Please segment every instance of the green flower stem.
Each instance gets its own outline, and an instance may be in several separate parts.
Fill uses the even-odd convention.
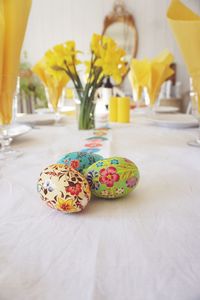
[[[96,104],[94,101],[95,93],[96,91],[102,84],[104,77],[102,77],[99,81],[99,77],[101,73],[101,70],[98,70],[95,74],[94,79],[91,83],[89,82],[87,83],[83,92],[83,96],[84,97],[80,98],[81,103],[80,105],[79,124],[79,129],[91,129],[95,127],[95,118],[94,116]]]
[[[73,65],[76,77],[77,82],[77,86],[78,85],[80,89],[83,89],[82,83],[78,74],[76,68],[75,64]]]
[[[79,123],[79,129],[91,129],[95,127],[94,113],[95,111],[95,103],[92,102],[92,99],[88,98],[87,99],[83,99],[85,100],[81,102],[80,106]]]
[[[72,73],[68,65],[66,63],[66,69],[65,71],[67,74],[71,79],[73,83],[80,101],[79,123],[79,129],[93,129],[95,126],[95,120],[94,116],[96,104],[94,101],[96,91],[102,84],[104,77],[103,77],[99,80],[102,70],[101,68],[95,68],[94,65],[95,58],[94,60],[92,55],[91,63],[91,67],[88,79],[88,81],[84,89],[81,81],[76,69],[76,67],[74,64],[74,72],[76,73]]]

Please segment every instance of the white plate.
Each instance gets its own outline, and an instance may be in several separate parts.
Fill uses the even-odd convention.
[[[198,127],[198,122],[192,115],[182,114],[157,114],[149,116],[148,115],[148,119],[155,124],[159,126],[165,127],[176,128],[187,128]]]
[[[153,110],[154,112],[159,113],[175,113],[179,111],[180,110],[176,107],[170,106],[157,106],[159,107],[154,107]]]
[[[24,134],[25,134],[31,130],[31,127],[27,125],[15,124],[14,124],[8,129],[8,133],[10,137],[15,138]]]
[[[37,109],[33,110],[36,112],[34,113],[41,114],[51,114],[55,112],[51,109],[47,108],[39,108],[41,109]]]
[[[17,116],[16,121],[16,122],[20,123],[24,123],[32,125],[49,125],[54,124],[55,120],[55,114],[21,114]]]
[[[61,108],[60,109],[61,114],[62,113],[66,113],[75,111],[75,106],[66,106]]]

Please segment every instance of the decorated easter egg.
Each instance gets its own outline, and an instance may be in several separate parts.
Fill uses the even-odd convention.
[[[125,158],[117,157],[114,157],[102,160],[95,163],[88,168],[84,174],[87,179],[89,184],[91,188],[92,193],[96,196],[102,198],[117,198],[125,196],[129,193],[135,188],[138,183],[139,179],[139,171],[136,165],[131,161]]]
[[[46,204],[52,208],[56,209],[65,213],[74,213],[82,211],[87,205],[90,200],[91,196],[90,188],[88,183],[84,176],[74,169],[62,164],[54,164],[49,166],[42,171],[38,180],[37,187],[38,191],[40,194],[41,198]]]
[[[80,152],[71,152],[73,153],[69,153],[59,159],[58,163],[60,164],[64,164],[73,168],[82,173],[84,169],[88,168],[89,166],[98,161],[102,159],[103,159],[103,157],[99,155],[94,153]]]

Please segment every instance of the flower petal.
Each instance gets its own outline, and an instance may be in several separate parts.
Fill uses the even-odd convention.
[[[116,168],[114,167],[109,167],[108,166],[107,171],[109,174],[113,174],[116,173]]]
[[[109,173],[107,171],[106,169],[102,169],[99,171],[100,175],[105,176]]]

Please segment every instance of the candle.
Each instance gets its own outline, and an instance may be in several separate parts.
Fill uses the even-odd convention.
[[[118,98],[117,113],[117,121],[123,123],[129,123],[130,121],[130,98],[128,97],[120,97]]]
[[[109,121],[113,122],[117,122],[117,112],[118,108],[117,110],[118,104],[118,97],[110,97],[109,102]]]

